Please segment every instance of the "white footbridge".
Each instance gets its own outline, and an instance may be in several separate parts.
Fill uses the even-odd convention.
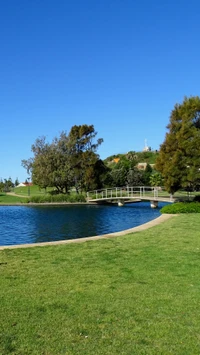
[[[98,190],[91,191],[87,192],[87,202],[90,203],[104,204],[109,203],[115,203],[122,207],[125,203],[129,203],[145,201],[150,201],[150,207],[154,208],[158,207],[158,202],[164,202],[173,203],[175,200],[172,195],[170,195],[167,191],[160,187],[139,186],[135,186],[131,187],[117,187]]]

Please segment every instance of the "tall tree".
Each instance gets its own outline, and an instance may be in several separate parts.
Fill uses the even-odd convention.
[[[28,173],[32,175],[32,182],[44,188],[49,187],[55,187],[59,193],[67,193],[72,186],[76,187],[77,192],[83,189],[87,189],[91,186],[98,186],[98,181],[95,170],[97,171],[97,164],[99,157],[96,153],[98,146],[102,143],[103,139],[98,139],[97,142],[94,142],[97,132],[94,130],[94,126],[83,125],[81,126],[73,126],[69,134],[69,135],[62,131],[58,138],[56,137],[51,143],[47,143],[45,137],[38,138],[32,146],[31,149],[35,157],[22,161],[22,165],[26,168]],[[99,169],[99,174],[103,173],[102,169]]]
[[[168,131],[166,134],[165,140],[161,146],[159,155],[156,162],[156,169],[161,172],[164,179],[165,186],[170,193],[174,193],[181,187],[187,187],[189,186],[194,188],[200,182],[200,99],[197,95],[196,97],[185,98],[181,104],[176,104],[171,113],[170,121],[167,127]]]
[[[19,185],[19,181],[17,177],[15,180],[14,186],[15,184],[15,186]]]
[[[93,125],[89,125],[83,124],[85,125],[73,126],[71,129],[69,135],[69,146],[70,164],[73,171],[74,179],[74,185],[77,191],[84,189],[90,189],[92,185],[94,188],[94,168],[96,164],[99,159],[99,157],[96,153],[99,146],[103,141],[102,137],[95,142],[95,140],[97,133],[95,130]]]
[[[4,188],[4,183],[1,177],[0,184],[0,191],[3,192]]]

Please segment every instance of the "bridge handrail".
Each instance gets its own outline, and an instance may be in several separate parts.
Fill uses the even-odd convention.
[[[99,189],[87,192],[87,201],[99,200],[104,199],[110,200],[114,200],[118,198],[120,201],[120,197],[123,199],[129,199],[139,198],[144,199],[156,201],[160,200],[172,202],[176,200],[189,200],[193,197],[193,193],[182,190],[177,191],[174,195],[169,194],[164,187],[158,186],[160,187],[144,186],[126,186],[124,187],[116,187]]]
[[[126,187],[115,187],[111,188],[99,189],[87,192],[87,199],[89,200],[105,198],[107,199],[111,198],[130,197],[144,197],[148,195],[149,197],[152,196],[152,198],[157,198],[162,191],[162,198],[163,196],[163,192],[165,192],[168,198],[169,198],[170,195],[164,191],[163,187],[142,186],[128,186]]]

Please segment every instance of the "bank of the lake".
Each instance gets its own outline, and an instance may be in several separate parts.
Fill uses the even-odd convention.
[[[16,206],[0,206],[0,216],[1,220],[0,229],[0,245],[10,245],[39,243],[65,240],[69,240],[88,237],[101,235],[121,231],[141,225],[150,221],[161,215],[159,209],[152,209],[149,202],[141,202],[124,205],[122,208],[115,205],[106,205],[72,204],[35,204]],[[165,203],[160,203],[161,208]]]

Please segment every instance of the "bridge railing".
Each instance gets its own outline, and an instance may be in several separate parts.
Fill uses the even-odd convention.
[[[165,198],[170,198],[170,194],[166,192],[163,188],[159,187],[139,186],[128,187],[130,186],[126,187],[117,187],[98,190],[95,190],[87,192],[87,199],[89,200],[104,199],[108,199],[124,197],[131,198],[135,197],[136,198],[149,197],[156,198],[161,197]]]
[[[184,190],[180,190],[176,192],[173,196],[168,193],[163,187],[138,186],[131,186],[133,187],[126,186],[128,187],[117,187],[98,190],[95,190],[87,192],[87,200],[107,199],[111,199],[123,197],[124,198],[143,198],[144,200],[145,196],[148,199],[152,198],[152,200],[161,199],[161,197],[164,201],[165,199],[172,202],[176,200],[183,201],[188,200],[192,200],[196,193],[192,192],[188,192]]]

